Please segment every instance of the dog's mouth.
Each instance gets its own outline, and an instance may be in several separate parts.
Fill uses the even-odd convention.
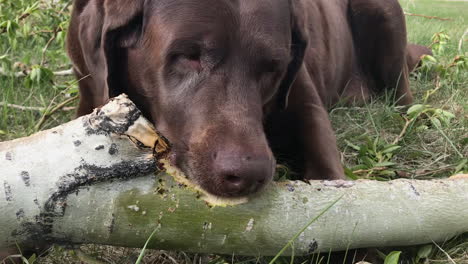
[[[212,206],[231,206],[241,204],[248,202],[249,198],[247,196],[239,197],[223,197],[211,194],[190,178],[178,168],[168,159],[163,159],[159,161],[163,164],[163,167],[167,173],[173,177],[177,182],[186,186],[194,191],[199,194],[199,199],[201,199],[208,204]]]
[[[234,205],[247,202],[249,198],[261,192],[264,188],[270,182],[275,171],[275,160],[269,151],[264,152],[260,151],[255,152],[243,151],[234,152],[235,155],[230,154],[233,152],[222,153],[225,149],[232,150],[223,145],[220,151],[214,153],[212,145],[209,149],[205,144],[198,145],[192,144],[190,148],[185,144],[178,142],[170,145],[169,149],[159,161],[162,169],[172,176],[178,182],[197,192],[199,197],[208,203],[214,205]]]

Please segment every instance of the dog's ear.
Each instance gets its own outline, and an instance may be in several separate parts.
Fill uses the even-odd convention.
[[[136,45],[141,37],[143,29],[143,10],[144,0],[91,0],[84,9],[80,17],[80,23],[79,36],[86,64],[91,72],[96,73],[92,77],[99,89],[104,89],[105,96],[113,97],[125,92],[121,78],[122,74],[119,73],[122,65],[126,63],[127,57],[126,48]]]
[[[287,71],[280,85],[278,92],[278,102],[281,109],[286,109],[288,102],[288,98],[290,89],[296,78],[297,74],[299,70],[302,65],[304,57],[308,42],[308,37],[306,29],[306,17],[304,13],[304,9],[301,0],[289,0],[290,5],[291,19],[291,55],[292,59],[288,66]]]

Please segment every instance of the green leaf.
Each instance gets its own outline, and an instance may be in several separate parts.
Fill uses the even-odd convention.
[[[397,150],[401,148],[401,146],[395,145],[391,144],[393,145],[389,145],[385,147],[382,151],[382,153],[392,153]]]
[[[441,128],[442,127],[441,122],[438,118],[432,117],[434,118],[430,118],[431,123],[437,128]]]
[[[354,174],[353,170],[350,169],[346,167],[345,166],[344,171],[345,175],[349,178],[353,180],[357,180],[360,178],[355,174]]]
[[[62,43],[65,39],[65,35],[63,31],[59,31],[61,32],[58,32],[56,38],[58,42]]]
[[[421,247],[420,247],[417,253],[416,260],[416,262],[418,262],[422,259],[425,259],[429,257],[432,252],[433,248],[433,245],[431,244],[427,244],[429,245],[425,245]]]
[[[386,255],[381,251],[377,249],[375,249],[379,258],[383,260],[386,258]]]
[[[458,164],[455,169],[455,174],[458,173],[463,172],[465,168],[465,167],[468,163],[468,159],[464,158],[466,159],[462,159]]]
[[[373,146],[372,144],[374,152],[375,152],[377,151],[377,147],[381,144],[380,143],[379,137],[376,137],[373,142]]]
[[[416,129],[417,132],[422,132],[429,129],[430,128],[426,125],[420,125],[422,126],[418,126]]]
[[[2,130],[0,130],[0,135],[6,135],[6,132]]]
[[[464,146],[468,145],[468,136],[466,137],[465,137],[460,140],[460,144],[463,146]]]
[[[347,140],[345,140],[345,143],[350,147],[357,151],[358,151],[362,148],[354,144]]]
[[[35,263],[35,262],[37,258],[36,254],[33,254],[30,258],[29,256],[28,263],[32,264]]]
[[[353,172],[359,170],[364,170],[369,168],[367,166],[363,164],[360,164],[352,167],[351,168],[351,169]]]
[[[361,158],[362,162],[369,168],[371,168],[375,167],[375,161],[371,160],[369,157],[365,156]]]
[[[424,55],[422,59],[423,62],[430,62],[437,63],[437,59],[430,55]]]
[[[360,157],[364,157],[368,155],[369,151],[368,146],[366,145],[361,145],[360,150],[359,148],[359,152],[358,152]]]
[[[396,172],[394,171],[388,170],[384,170],[377,173],[381,176],[388,177],[394,177],[396,176]]]
[[[384,264],[397,264],[399,263],[399,259],[401,252],[402,251],[393,251],[387,255],[384,261]]]
[[[32,78],[25,78],[24,85],[25,87],[30,88],[31,88],[33,83],[31,79]]]
[[[38,68],[34,67],[33,67],[29,75],[29,79],[30,77],[31,81],[35,81],[36,77],[37,79],[38,72]]]
[[[378,152],[375,154],[376,160],[383,160],[383,157],[384,153]]]
[[[413,118],[417,116],[427,108],[427,106],[421,104],[417,104],[412,106],[407,110],[407,115]]]
[[[396,165],[396,163],[392,162],[390,162],[386,161],[388,162],[383,162],[375,163],[374,166],[377,167],[388,167]]]
[[[70,94],[75,94],[79,92],[77,91],[79,91],[77,86],[72,87],[68,88],[67,92]]]
[[[42,70],[41,68],[37,68],[36,82],[39,83],[40,83],[40,82],[42,78]]]

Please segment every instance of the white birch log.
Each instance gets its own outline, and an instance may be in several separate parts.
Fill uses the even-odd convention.
[[[207,196],[189,187],[185,187],[166,174],[155,174],[159,166],[158,159],[163,157],[168,148],[165,141],[154,131],[152,126],[125,96],[120,96],[92,114],[26,138],[0,143],[0,248],[27,247],[40,243],[88,243],[136,247],[142,247],[153,230],[157,230],[149,248],[177,250],[191,252],[245,255],[275,255],[296,233],[334,201],[339,201],[307,228],[294,243],[294,254],[299,255],[351,248],[410,245],[443,241],[468,230],[468,179],[453,179],[428,181],[398,180],[388,182],[368,181],[314,181],[309,184],[301,182],[272,183],[266,190],[242,204],[225,206],[212,206],[202,199]]]

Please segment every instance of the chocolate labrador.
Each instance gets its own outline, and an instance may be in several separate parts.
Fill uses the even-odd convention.
[[[75,0],[68,38],[68,51],[78,78],[81,98],[77,115],[89,114],[94,108],[105,104],[108,99],[121,93],[127,94],[173,145],[170,160],[193,181],[212,194],[225,197],[237,197],[251,194],[261,189],[272,177],[275,171],[275,156],[285,156],[304,179],[343,179],[344,175],[334,135],[326,109],[339,101],[364,102],[374,95],[392,91],[398,104],[408,104],[413,101],[408,82],[409,69],[413,69],[422,54],[429,52],[427,48],[407,43],[404,14],[397,0]]]

